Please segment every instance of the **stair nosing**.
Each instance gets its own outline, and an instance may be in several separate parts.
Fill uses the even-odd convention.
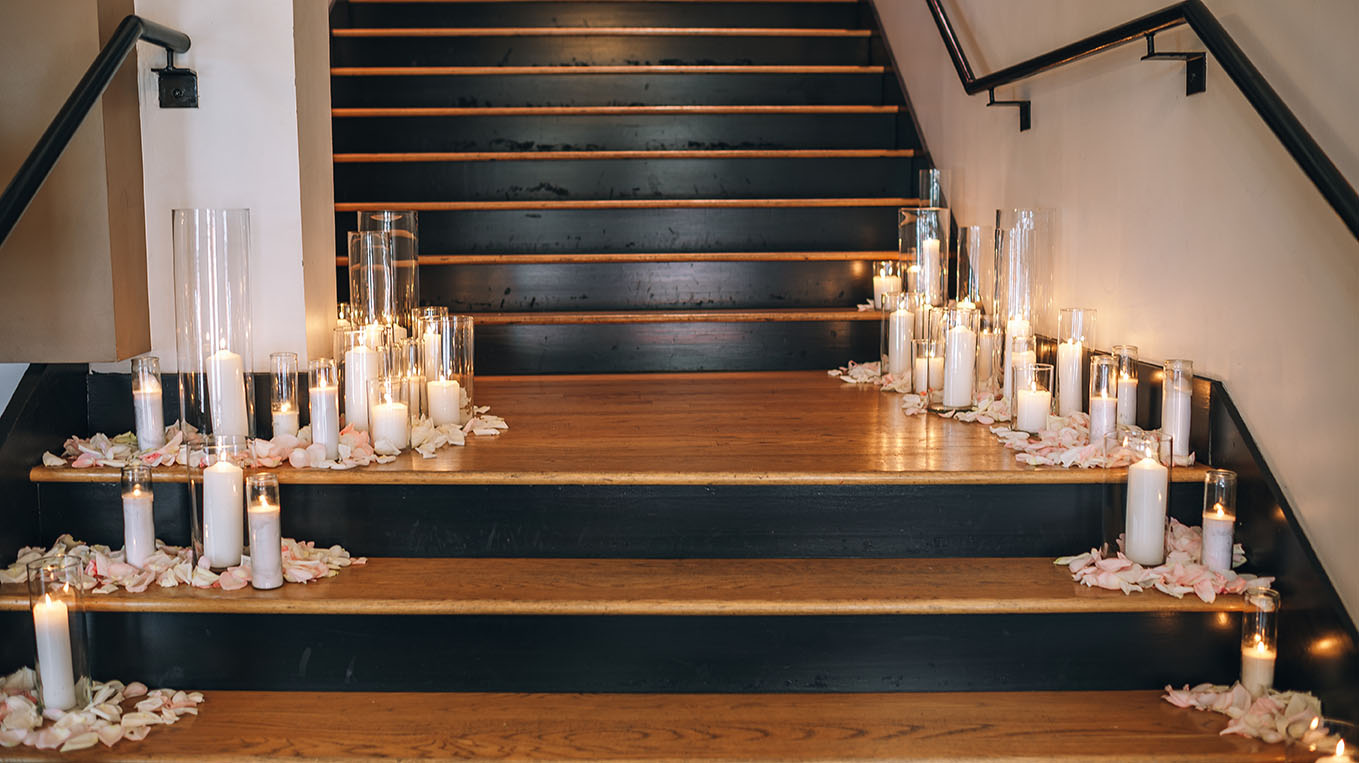
[[[431,212],[442,211],[581,210],[636,209],[738,209],[761,208],[816,208],[921,207],[920,199],[901,197],[836,198],[806,198],[642,199],[523,200],[499,201],[431,201],[337,202],[334,206],[336,212],[376,211],[394,209]]]
[[[331,110],[333,118],[496,116],[611,116],[632,115],[637,116],[714,115],[835,115],[898,114],[902,109],[897,105],[792,105],[751,104],[747,105],[642,105],[620,106],[524,106],[502,107],[336,107]]]
[[[534,161],[639,160],[688,159],[845,159],[904,158],[915,157],[914,149],[875,149],[671,149],[635,150],[524,151],[482,152],[443,152],[335,153],[332,160],[336,163],[376,163]]]
[[[544,66],[417,66],[395,67],[332,67],[330,72],[333,77],[394,76],[492,76],[654,74],[715,74],[880,75],[889,71],[888,67],[877,65],[598,65],[565,66],[548,65]]]
[[[516,254],[422,254],[419,258],[421,266],[511,264],[570,264],[628,262],[815,262],[895,260],[899,258],[899,251],[815,251],[793,252],[684,252],[622,253],[573,253],[551,254],[532,253]],[[337,267],[347,267],[347,257],[337,256],[336,261]]]
[[[572,26],[538,27],[372,27],[337,28],[331,30],[333,37],[352,39],[391,38],[495,37],[580,37],[603,36],[648,37],[799,37],[841,39],[871,38],[874,34],[870,29],[810,27],[693,27],[622,26],[604,27]]]

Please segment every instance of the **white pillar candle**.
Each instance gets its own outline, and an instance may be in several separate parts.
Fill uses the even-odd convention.
[[[239,565],[243,546],[243,519],[244,506],[243,493],[244,475],[242,469],[229,461],[221,460],[203,470],[203,520],[204,554],[208,559],[210,567],[218,569]]]
[[[396,448],[403,449],[409,446],[409,409],[406,403],[394,402],[377,403],[369,412],[370,418],[370,434],[374,443],[385,441]]]
[[[994,345],[999,336],[994,331],[984,330],[978,335],[976,373],[978,378],[987,381],[988,385],[993,384],[994,368]]]
[[[1083,342],[1071,340],[1057,344],[1057,370],[1058,416],[1070,416],[1080,411],[1081,406]]]
[[[1089,409],[1089,443],[1094,444],[1103,444],[1104,434],[1114,431],[1116,424],[1116,417],[1118,402],[1116,398],[1098,396],[1090,398]]]
[[[1051,407],[1051,391],[1039,389],[1018,389],[1016,393],[1016,413],[1014,419],[1015,429],[1034,433],[1041,432],[1046,426]]]
[[[1137,380],[1126,377],[1121,377],[1118,382],[1117,391],[1117,424],[1121,426],[1133,426],[1136,422],[1137,400]]]
[[[427,383],[427,394],[431,420],[435,426],[458,425],[462,424],[460,407],[461,397],[460,386],[458,380],[432,380]]]
[[[875,307],[881,308],[883,304],[883,298],[885,294],[895,292],[900,292],[902,284],[900,275],[873,275],[873,303]]]
[[[971,407],[975,382],[976,334],[969,326],[959,324],[954,326],[947,331],[945,339],[945,363],[943,371],[943,406],[953,408]]]
[[[929,388],[928,381],[928,373],[929,371],[928,358],[920,357],[914,359],[913,370],[913,389],[916,394],[926,394]]]
[[[141,451],[159,448],[165,445],[165,433],[162,390],[158,382],[152,386],[150,382],[134,393],[134,409],[138,447]]]
[[[52,599],[50,594],[44,594],[44,600],[34,604],[33,615],[43,703],[45,709],[66,710],[73,708],[76,702],[74,673],[67,605],[62,601]]]
[[[925,301],[932,304],[940,304],[942,295],[938,293],[940,277],[939,266],[940,240],[933,238],[928,238],[921,243],[918,260],[919,266],[919,278],[923,279],[923,284],[918,283],[916,287],[925,294]]]
[[[1254,695],[1259,695],[1272,687],[1276,657],[1276,651],[1262,642],[1258,641],[1252,645],[1242,647],[1242,657],[1241,682],[1244,687]]]
[[[311,388],[309,392],[311,434],[313,443],[322,444],[326,449],[326,458],[333,460],[338,458],[339,414],[338,391],[335,386],[326,385]]]
[[[261,500],[250,506],[247,513],[250,542],[252,586],[257,589],[271,589],[280,587],[284,582],[281,558],[281,535],[279,507]]]
[[[296,435],[299,429],[299,413],[286,403],[282,409],[272,412],[272,430],[275,437],[281,434]]]
[[[422,337],[422,353],[424,366],[423,370],[426,376],[435,376],[439,371],[439,353],[441,336],[438,332],[426,331]]]
[[[380,353],[369,347],[360,344],[345,351],[345,412],[347,424],[358,430],[367,431],[369,427],[368,406],[368,381],[378,378],[380,370]]]
[[[902,308],[893,311],[889,319],[889,335],[888,349],[889,367],[887,371],[897,381],[903,380],[911,366],[911,347],[914,336],[914,314]]]
[[[943,385],[945,361],[943,357],[932,356],[928,360],[929,387],[931,391],[940,391]]]
[[[1169,469],[1153,458],[1147,456],[1129,467],[1126,500],[1125,543],[1124,553],[1131,560],[1144,566],[1159,566],[1164,560],[1164,547],[1169,475]]]
[[[155,550],[155,536],[153,506],[153,493],[143,492],[139,488],[123,495],[124,543],[125,560],[130,565],[141,568]]]
[[[1020,317],[1012,317],[1007,322],[1003,350],[1003,394],[1008,400],[1012,394],[1013,374],[1013,368],[1018,362],[1013,357],[1013,338],[1020,336],[1029,336],[1031,329],[1029,321]],[[1033,363],[1036,359],[1036,354],[1034,359],[1027,362]],[[1026,351],[1023,355],[1029,355]]]
[[[1163,394],[1162,431],[1171,435],[1173,439],[1173,451],[1176,456],[1188,456],[1190,445],[1189,441],[1192,392],[1188,384],[1177,384],[1167,379],[1164,383],[1168,385]]]
[[[210,411],[213,435],[249,436],[243,361],[240,355],[223,348],[206,359],[206,371],[210,400]]]
[[[1231,570],[1235,515],[1226,512],[1224,506],[1218,502],[1211,511],[1205,511],[1203,515],[1201,563],[1211,570],[1226,571]]]

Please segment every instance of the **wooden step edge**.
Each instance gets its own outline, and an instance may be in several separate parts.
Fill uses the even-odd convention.
[[[739,74],[842,75],[880,75],[889,70],[884,66],[862,65],[592,65],[570,66],[546,65],[542,66],[420,66],[398,67],[331,67],[331,75],[339,77],[386,76],[474,76],[497,75],[580,75],[655,74]]]
[[[337,153],[332,155],[335,163],[485,162],[504,161],[566,161],[621,160],[718,159],[841,159],[908,158],[916,154],[911,149],[700,149],[696,150],[615,150],[547,151],[455,152],[368,153]]]
[[[897,616],[1209,612],[1228,613],[1245,609],[1241,596],[1220,596],[1210,605],[1191,595],[1180,599],[1155,593],[1127,594],[1075,584],[1068,571],[1045,558],[828,559],[697,559],[373,558],[365,565],[344,570],[337,576],[301,586],[287,585],[270,591],[151,587],[141,593],[86,594],[85,605],[96,612],[328,615],[513,616]],[[0,585],[0,611],[28,610],[27,590],[17,583]]]
[[[638,4],[652,2],[687,3],[694,4],[725,3],[782,4],[786,3],[799,4],[856,4],[862,0],[553,0],[554,2],[577,3],[603,3]],[[473,4],[495,4],[540,3],[544,0],[348,0],[352,4],[448,4],[452,5],[468,3]]]
[[[743,27],[618,27],[559,26],[553,27],[380,28],[332,28],[332,36],[339,38],[459,38],[482,37],[584,37],[607,36],[636,37],[693,37],[870,38],[874,33],[871,29]]]
[[[396,209],[433,212],[440,211],[584,210],[641,209],[824,208],[887,207],[921,207],[920,199],[897,197],[873,197],[867,198],[695,199],[617,199],[595,200],[542,200],[422,202],[400,201],[368,202],[341,202],[335,204],[335,212],[347,212]]]
[[[900,254],[895,251],[809,251],[805,252],[719,252],[591,253],[529,254],[426,254],[419,257],[421,267],[462,265],[629,263],[666,262],[812,262],[897,260]],[[348,267],[347,257],[336,257],[336,267]]]
[[[401,117],[569,116],[726,115],[860,115],[900,113],[901,106],[895,105],[758,105],[648,105],[626,106],[533,106],[511,107],[393,107],[359,108],[348,107],[332,108],[332,117],[337,118]]]
[[[610,311],[514,312],[486,313],[473,313],[476,325],[541,325],[687,323],[805,322],[866,321],[881,321],[880,315],[871,311],[860,311],[855,308],[836,308],[814,309],[782,308],[777,309]]]

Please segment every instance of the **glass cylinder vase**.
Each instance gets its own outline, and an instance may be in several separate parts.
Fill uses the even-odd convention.
[[[977,348],[978,312],[975,308],[960,306],[939,311],[939,321],[932,339],[943,348],[943,387],[938,406],[940,410],[972,409],[976,377],[975,373]]]
[[[997,398],[1001,393],[1002,373],[1003,339],[1004,335],[1003,326],[995,314],[983,314],[978,317],[979,330],[977,340],[976,388],[977,396]]]
[[[1278,591],[1266,588],[1248,590],[1244,596],[1247,607],[1243,613],[1241,651],[1242,657],[1241,684],[1254,695],[1260,695],[1272,688],[1277,651],[1277,631],[1281,598]]]
[[[1123,553],[1129,559],[1148,568],[1164,563],[1166,523],[1170,485],[1172,481],[1173,458],[1170,438],[1162,433],[1128,429],[1119,429],[1104,435],[1105,486],[1113,489],[1107,494],[1116,502],[1121,492],[1124,517]]]
[[[165,436],[163,391],[158,356],[148,355],[131,359],[131,375],[135,424],[138,447],[142,451],[158,449],[166,444]]]
[[[249,284],[250,215],[247,209],[179,209],[173,211],[173,229],[177,347],[181,418],[186,425],[184,442],[193,448],[206,436],[252,437],[255,433],[254,401]]]
[[[1176,457],[1187,457],[1190,452],[1191,442],[1192,395],[1194,378],[1192,361],[1180,359],[1166,361],[1163,365],[1161,419],[1161,430],[1173,436]]]
[[[387,365],[389,376],[401,379],[406,388],[406,399],[412,424],[427,414],[424,344],[422,335],[396,341],[392,344]]]
[[[1015,382],[1016,370],[1037,362],[1038,338],[1028,333],[1011,336],[1006,333],[1005,340],[1003,393],[1013,422],[1015,416]],[[1045,389],[1051,392],[1051,386],[1046,386]]]
[[[875,309],[889,311],[894,309],[893,304],[885,299],[891,294],[904,292],[900,268],[902,263],[894,260],[873,261],[873,274],[872,278],[873,288],[873,299],[872,303]]]
[[[998,274],[994,227],[982,225],[959,226],[957,233],[957,254],[954,273],[955,296],[960,306],[971,304],[987,317],[999,315],[996,292]]]
[[[1091,355],[1090,362],[1088,404],[1089,426],[1089,443],[1101,446],[1105,434],[1114,431],[1117,425],[1116,418],[1118,404],[1116,378],[1117,361],[1114,357],[1106,355]]]
[[[1007,320],[1007,334],[1045,333],[1049,336],[1056,336],[1055,316],[1052,312],[1052,212],[1044,209],[997,209],[997,297],[1000,313]]]
[[[338,456],[341,387],[338,367],[332,359],[317,359],[309,362],[308,375],[308,388],[311,442],[324,446],[327,460],[336,460]]]
[[[388,335],[385,328],[374,324],[368,327],[345,331],[337,328],[337,353],[343,390],[342,412],[346,426],[361,431],[368,431],[367,385],[370,381],[386,374],[386,362],[388,358]]]
[[[475,414],[473,393],[474,373],[474,327],[472,315],[447,315],[438,319],[437,348],[434,368],[426,373],[426,401],[432,423],[437,426],[466,424]]]
[[[245,511],[244,492],[245,470],[249,466],[252,453],[248,438],[233,436],[210,436],[205,443],[201,468],[189,467],[188,476],[192,505],[191,528],[195,565],[203,558],[211,571],[218,572],[240,564],[245,544]]]
[[[284,434],[294,436],[299,432],[300,406],[298,398],[298,359],[295,352],[279,352],[270,354],[270,397],[272,433],[274,437]]]
[[[1111,352],[1117,363],[1118,384],[1117,389],[1118,406],[1117,411],[1117,426],[1135,426],[1137,420],[1138,398],[1138,347],[1131,345],[1115,345]]]
[[[1053,366],[1049,364],[1030,363],[1015,366],[1013,371],[1014,395],[1014,404],[1011,418],[1014,430],[1037,434],[1046,428],[1053,405]]]
[[[352,231],[348,233],[349,297],[351,319],[356,328],[372,325],[391,326],[396,322],[395,288],[390,239],[388,234],[378,231]]]
[[[947,300],[947,264],[951,219],[947,208],[901,208],[899,212],[899,249],[901,269],[905,275],[907,291],[919,293],[924,304],[931,306],[943,306]]]
[[[890,375],[895,383],[910,379],[912,364],[911,343],[915,338],[916,312],[919,308],[919,295],[896,291],[884,294],[880,338],[880,373],[885,376]]]
[[[394,454],[409,447],[411,419],[406,382],[402,376],[384,376],[368,382],[368,430],[376,451],[385,454]]]
[[[246,478],[247,510],[251,567],[251,582],[254,589],[269,590],[282,586],[284,581],[282,564],[281,509],[277,477],[272,473],[253,474]]]
[[[123,466],[121,474],[121,491],[123,510],[124,538],[124,560],[129,564],[140,569],[155,551],[154,496],[152,488],[152,472],[150,467],[142,463]]]
[[[1234,530],[1236,519],[1236,492],[1237,476],[1234,471],[1222,469],[1210,469],[1205,476],[1202,528],[1201,563],[1210,570],[1222,572],[1231,570],[1233,563]]]
[[[413,311],[419,303],[419,245],[418,212],[409,210],[370,210],[356,212],[359,232],[375,231],[387,234],[390,254],[393,307],[396,324],[401,326],[405,335],[410,335],[415,328],[411,320]]]
[[[90,703],[90,675],[88,665],[88,634],[85,626],[83,589],[85,560],[77,556],[60,555],[41,558],[27,563],[27,586],[31,618],[34,628],[37,683],[36,694],[40,711],[62,711],[84,708]]]
[[[1063,308],[1060,312],[1057,350],[1056,355],[1058,406],[1058,415],[1068,417],[1084,410],[1082,399],[1085,392],[1084,370],[1086,352],[1094,345],[1096,310],[1088,308]]]

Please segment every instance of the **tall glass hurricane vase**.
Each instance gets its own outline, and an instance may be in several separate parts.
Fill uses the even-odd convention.
[[[375,231],[387,234],[392,270],[393,308],[395,319],[409,335],[415,328],[411,324],[413,311],[419,303],[419,246],[418,213],[410,210],[357,211],[357,223],[359,232]]]

